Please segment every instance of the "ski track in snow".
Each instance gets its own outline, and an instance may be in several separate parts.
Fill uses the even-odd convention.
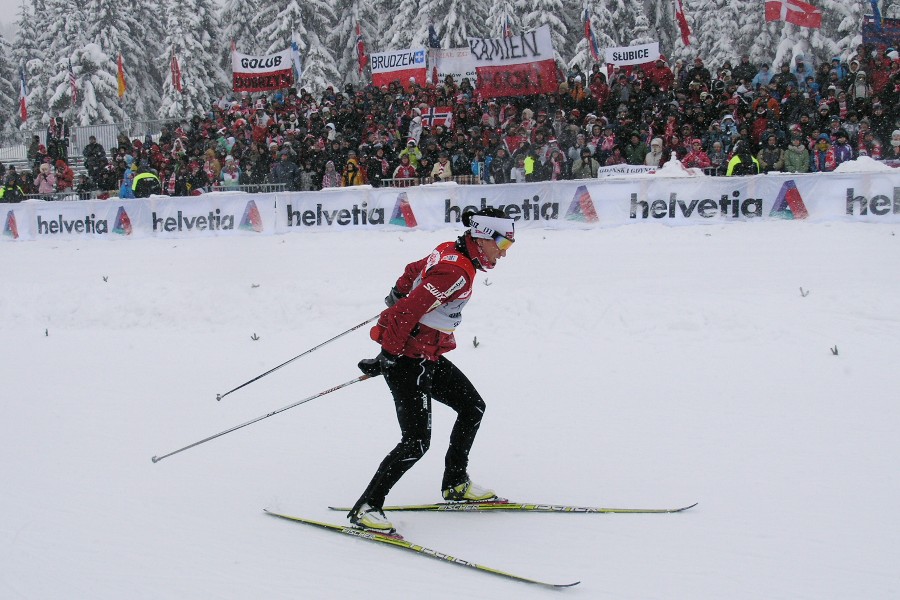
[[[513,500],[624,507],[700,506],[676,515],[392,514],[406,539],[480,564],[547,581],[583,581],[562,594],[580,598],[655,599],[759,599],[887,598],[900,596],[900,520],[895,509],[900,487],[895,460],[900,451],[897,354],[900,240],[890,225],[763,222],[674,228],[649,224],[590,231],[524,230],[498,269],[480,275],[450,358],[470,376],[489,404],[469,465],[473,478]],[[0,597],[13,599],[474,598],[545,598],[551,592],[265,516],[263,507],[334,523],[344,520],[326,506],[353,502],[399,434],[389,394],[380,379],[357,384],[153,464],[149,460],[355,377],[357,360],[378,353],[364,327],[216,403],[215,396],[375,315],[403,266],[457,233],[444,232],[310,234],[253,238],[5,244],[0,275],[0,375],[5,387],[0,402],[0,481]],[[436,501],[453,413],[436,404],[432,449],[392,492],[389,503]]]

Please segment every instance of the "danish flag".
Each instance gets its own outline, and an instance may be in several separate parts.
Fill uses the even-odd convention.
[[[822,24],[822,13],[820,9],[810,4],[797,0],[766,0],[765,9],[766,21],[785,21],[802,27],[815,28],[821,28]]]

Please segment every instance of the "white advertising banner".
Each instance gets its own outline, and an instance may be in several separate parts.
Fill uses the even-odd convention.
[[[3,240],[72,239],[121,239],[155,237],[209,237],[222,235],[275,233],[275,194],[245,194],[231,192],[181,198],[157,196],[146,199],[70,201],[53,202],[33,201],[7,205],[3,215]]]
[[[231,192],[206,194],[191,197],[190,202],[185,202],[183,198],[153,197],[150,223],[151,235],[159,237],[210,237],[214,236],[273,233],[275,229],[274,212],[276,194],[247,194]]]
[[[429,59],[432,70],[436,75],[436,84],[441,85],[447,76],[452,76],[455,83],[459,85],[463,78],[467,78],[472,85],[476,86],[477,76],[474,60],[468,47],[461,48],[437,49],[429,49]]]
[[[3,240],[170,238],[282,234],[307,231],[438,229],[460,229],[463,211],[493,206],[517,221],[517,229],[589,229],[650,222],[672,225],[722,224],[727,222],[766,220],[846,221],[900,224],[900,171],[881,172],[795,175],[772,174],[749,177],[697,177],[669,178],[652,175],[520,184],[476,185],[439,184],[401,188],[343,188],[322,191],[275,194],[216,193],[181,198],[158,196],[149,199],[58,202],[33,201],[3,205]]]
[[[623,47],[613,47],[605,49],[605,63],[621,66],[637,65],[655,61],[660,56],[659,45],[658,41],[653,43]]]

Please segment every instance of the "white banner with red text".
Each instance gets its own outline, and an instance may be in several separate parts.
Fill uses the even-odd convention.
[[[159,196],[147,199],[56,202],[33,201],[2,205],[2,240],[173,238],[285,234],[313,231],[462,229],[462,213],[468,209],[498,208],[515,220],[517,229],[591,229],[642,223],[692,225],[771,220],[799,220],[813,222],[845,221],[900,224],[900,171],[866,173],[783,175],[723,178],[701,177],[671,178],[652,176],[519,184],[477,185],[436,184],[401,188],[337,188],[323,191],[264,194],[225,192],[174,198]]]
[[[291,87],[294,83],[293,65],[290,48],[270,55],[258,56],[247,55],[232,51],[233,91],[245,91],[252,92],[276,90]]]
[[[477,73],[478,89],[484,98],[507,96],[521,96],[556,92],[558,87],[555,56],[550,27],[546,25],[536,29],[508,37],[496,38],[468,38],[469,50]]]

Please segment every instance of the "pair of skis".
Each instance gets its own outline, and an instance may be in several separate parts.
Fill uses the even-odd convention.
[[[510,573],[475,563],[456,557],[407,541],[400,535],[359,528],[354,526],[333,524],[279,513],[265,509],[267,514],[284,519],[305,524],[406,550],[448,562],[517,581],[553,588],[563,588],[575,586],[579,581],[560,584],[546,582]],[[428,504],[395,506],[384,507],[383,511],[452,512],[487,512],[506,511],[527,512],[660,514],[682,512],[694,507],[697,503],[685,507],[662,509],[610,508],[512,502],[505,500],[493,500],[480,502],[448,502]],[[350,507],[329,507],[332,511],[350,512]]]

